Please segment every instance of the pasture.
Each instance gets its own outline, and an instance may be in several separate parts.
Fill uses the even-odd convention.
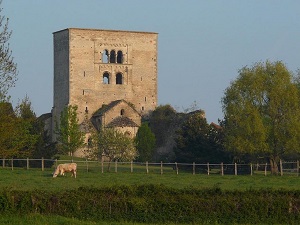
[[[295,175],[273,176],[269,174],[266,176],[262,173],[255,173],[252,175],[226,175],[222,176],[219,174],[193,174],[190,172],[181,172],[178,174],[170,167],[164,168],[164,173],[160,174],[160,166],[151,168],[149,173],[145,172],[144,168],[139,168],[135,167],[132,173],[128,165],[118,165],[117,173],[112,165],[110,173],[105,170],[102,174],[101,167],[97,166],[88,168],[83,164],[78,164],[77,178],[75,180],[68,172],[65,177],[59,176],[53,179],[52,174],[55,168],[45,168],[44,170],[33,168],[13,168],[13,171],[10,167],[0,168],[0,189],[6,188],[14,190],[46,190],[53,191],[57,190],[74,189],[81,187],[106,187],[120,185],[131,185],[158,184],[177,189],[192,188],[200,189],[205,188],[219,188],[223,190],[240,190],[240,191],[252,189],[258,190],[261,189],[273,189],[300,190],[300,177]]]
[[[220,189],[226,191],[235,191],[246,192],[250,190],[276,190],[295,191],[300,190],[300,177],[294,174],[293,175],[275,176],[258,171],[251,175],[223,175],[222,177],[218,171],[211,170],[210,175],[198,172],[194,174],[189,170],[182,170],[177,174],[175,169],[169,166],[164,167],[162,173],[160,165],[149,167],[149,173],[146,172],[144,166],[138,165],[134,165],[134,170],[130,165],[126,164],[112,165],[109,173],[106,166],[104,170],[99,165],[90,165],[83,162],[78,164],[77,178],[71,177],[70,172],[64,176],[60,176],[53,178],[54,167],[50,168],[44,168],[43,172],[40,168],[25,168],[10,167],[0,168],[0,190],[6,190],[48,192],[54,193],[67,192],[73,189],[77,190],[80,188],[100,188],[121,186],[162,185],[168,188],[179,190],[183,190]],[[71,224],[102,225],[115,224],[113,225],[130,224],[141,225],[144,223],[137,223],[110,221],[89,221],[55,215],[48,215],[34,214],[15,216],[9,215],[1,215],[0,224],[21,224],[25,225],[30,224]],[[182,224],[180,223],[169,223],[161,222],[155,224]],[[134,197],[132,201],[137,201],[138,197]],[[215,221],[213,224],[220,224]],[[202,223],[206,225],[212,223]]]

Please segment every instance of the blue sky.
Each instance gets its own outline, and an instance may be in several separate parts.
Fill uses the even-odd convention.
[[[218,118],[223,119],[222,107],[220,102],[225,90],[238,75],[238,70],[245,66],[250,66],[254,63],[268,60],[272,61],[281,60],[294,74],[300,67],[300,0],[188,0],[184,1],[176,0],[153,0],[149,1],[135,0],[86,0],[3,0],[2,6],[4,15],[9,18],[9,26],[13,33],[10,44],[15,60],[18,65],[19,77],[16,87],[9,91],[14,105],[27,94],[31,100],[34,110],[38,116],[51,110],[53,103],[53,46],[52,33],[65,28],[86,28],[159,32],[158,59],[158,104],[171,104],[176,110],[181,111],[188,108],[196,102],[197,108],[205,111],[208,122],[217,122]]]

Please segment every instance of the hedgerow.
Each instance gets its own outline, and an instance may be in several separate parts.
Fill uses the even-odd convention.
[[[74,190],[58,192],[37,190],[33,191],[20,191],[5,189],[0,192],[0,214],[17,214],[24,215],[34,213],[38,213],[48,215],[56,215],[94,221],[99,220],[156,223],[163,223],[168,222],[179,223],[226,224],[241,223],[254,224],[261,223],[268,224],[295,223],[299,221],[300,199],[300,191],[274,190],[270,189],[266,190],[225,191],[218,188],[206,189],[176,189],[170,188],[160,185],[141,185],[137,186],[119,186],[100,188],[79,188]]]

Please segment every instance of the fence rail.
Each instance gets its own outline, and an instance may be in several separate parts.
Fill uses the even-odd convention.
[[[167,174],[173,173],[177,174],[181,173],[204,174],[210,175],[214,174],[223,175],[245,175],[262,174],[266,176],[271,174],[271,169],[270,164],[266,163],[244,164],[233,163],[229,164],[222,163],[218,164],[202,163],[176,163],[178,162],[170,163],[165,163],[161,162],[157,163],[149,162],[119,162],[117,161],[113,162],[95,161],[84,159],[82,160],[74,160],[73,162],[78,163],[78,170],[85,170],[86,172],[93,171],[104,173],[108,171],[117,173],[118,172],[152,173]],[[47,168],[54,169],[58,164],[72,162],[69,160],[37,159],[31,159],[27,158],[25,159],[0,159],[0,167],[13,170],[16,168],[23,168],[28,170],[32,168],[38,168],[43,171]],[[286,175],[294,175],[299,176],[299,161],[291,162],[280,161],[279,168],[279,172],[281,176]]]

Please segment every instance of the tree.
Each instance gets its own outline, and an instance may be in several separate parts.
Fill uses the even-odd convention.
[[[216,133],[217,131],[207,124],[206,120],[203,116],[203,112],[197,112],[199,113],[194,113],[189,116],[186,121],[184,121],[180,128],[177,132],[175,153],[176,155],[176,160],[180,162],[197,162],[208,163],[206,162],[217,163],[227,161],[228,156],[224,152],[218,143],[219,139]]]
[[[14,58],[12,57],[12,53],[9,47],[9,43],[8,42],[11,36],[12,32],[12,31],[9,30],[8,25],[8,18],[2,15],[3,9],[0,7],[0,101],[7,101],[8,96],[7,95],[9,88],[13,87],[14,86],[17,79],[17,66],[15,62],[14,64]],[[2,1],[3,0],[1,0],[0,4],[1,6]]]
[[[135,140],[136,145],[139,155],[138,160],[143,162],[151,160],[154,153],[155,147],[155,143],[156,141],[155,136],[152,132],[148,125],[148,123],[143,123],[139,129],[138,130]]]
[[[294,82],[291,74],[282,62],[267,62],[263,63],[257,63],[250,67],[245,67],[240,70],[238,78],[226,89],[224,97],[222,99],[222,105],[224,114],[225,134],[225,148],[237,155],[251,154],[258,156],[264,156],[269,159],[273,173],[278,173],[278,162],[285,154],[300,151],[300,105],[299,90]]]
[[[78,148],[83,147],[84,143],[84,138],[85,138],[84,134],[85,133],[80,130],[79,120],[77,116],[77,108],[79,107],[70,105],[67,107],[65,107],[60,116],[60,124],[56,126],[56,134],[58,135],[57,139],[59,143],[58,142],[58,147],[61,152],[61,153],[66,154],[73,156],[74,153]]]
[[[17,116],[14,111],[11,103],[5,102],[0,102],[0,153],[2,158],[9,158],[16,157],[23,158],[31,156],[38,138],[36,134],[32,134],[32,124]]]
[[[109,162],[108,167],[108,171],[110,168],[110,162],[118,160],[119,161],[129,161],[134,160],[137,156],[137,152],[134,143],[133,139],[128,136],[125,134],[115,129],[111,128],[105,128],[96,133],[95,134],[92,138],[92,140],[94,147],[94,156],[98,156],[96,157],[100,158],[104,157],[107,158]]]

